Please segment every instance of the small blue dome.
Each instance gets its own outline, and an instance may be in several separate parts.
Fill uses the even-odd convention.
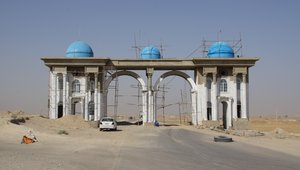
[[[211,58],[234,58],[234,52],[232,48],[231,49],[230,45],[224,42],[217,42],[213,44],[212,44],[208,51],[208,57]]]
[[[160,59],[161,57],[159,49],[153,46],[149,46],[147,47],[146,47],[142,50],[140,58],[143,59]]]
[[[92,50],[90,46],[86,43],[82,41],[76,41],[69,45],[69,46],[66,52],[66,57],[74,58],[81,57],[85,58],[88,57],[93,57],[94,55]]]

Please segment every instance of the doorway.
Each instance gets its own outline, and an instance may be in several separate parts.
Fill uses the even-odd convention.
[[[242,102],[238,101],[237,106],[237,118],[241,118],[241,103]]]
[[[212,113],[211,102],[207,102],[207,120],[212,120]]]
[[[63,106],[62,102],[60,102],[58,103],[58,107],[57,114],[58,118],[61,118],[63,115]]]
[[[72,99],[71,114],[74,115],[78,115],[82,114],[82,110],[83,112],[82,107],[82,102],[80,98],[74,98],[76,99]]]
[[[222,112],[221,111],[222,114],[222,121],[224,129],[227,129],[227,110],[228,106],[227,102],[223,101],[222,103],[221,101],[222,108],[221,106]]]

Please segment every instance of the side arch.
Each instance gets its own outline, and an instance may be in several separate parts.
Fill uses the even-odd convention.
[[[191,87],[192,103],[192,123],[195,125],[201,124],[200,120],[198,120],[198,103],[198,94],[197,96],[198,90],[196,89],[198,89],[193,79],[187,74],[183,72],[175,70],[172,70],[161,75],[155,83],[153,87],[154,91],[154,106],[154,113],[153,117],[155,122],[157,118],[157,109],[158,111],[157,104],[157,94],[159,87],[160,82],[164,80],[166,77],[171,76],[177,76],[181,77],[187,81]]]
[[[104,84],[103,88],[105,92],[103,95],[104,100],[103,105],[103,113],[100,115],[106,116],[107,114],[107,96],[108,88],[110,84],[116,77],[123,76],[128,76],[132,77],[138,81],[141,86],[142,92],[142,107],[143,123],[146,123],[148,120],[146,99],[147,89],[146,85],[143,79],[136,73],[131,71],[124,70],[122,71],[118,71],[111,75],[104,83]]]
[[[124,70],[122,71],[118,71],[113,74],[105,81],[104,86],[104,90],[107,90],[112,80],[116,78],[117,77],[121,76],[125,76],[126,75],[134,78],[141,84],[142,90],[142,91],[146,91],[146,85],[143,79],[136,73],[131,71]]]
[[[186,80],[190,84],[192,91],[192,92],[196,92],[197,91],[197,87],[194,81],[190,76],[183,72],[175,70],[171,71],[165,73],[161,75],[155,83],[153,89],[154,87],[154,91],[158,91],[158,89],[160,82],[166,78],[166,77],[171,76],[177,76],[181,77]]]

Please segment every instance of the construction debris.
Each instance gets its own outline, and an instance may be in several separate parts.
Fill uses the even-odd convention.
[[[33,133],[32,131],[29,131],[27,135],[24,135],[22,139],[21,144],[25,144],[23,143],[27,144],[31,144],[39,141],[37,139],[36,137]]]

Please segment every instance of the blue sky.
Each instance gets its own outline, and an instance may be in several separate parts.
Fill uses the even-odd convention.
[[[91,45],[96,57],[127,58],[135,58],[135,51],[131,48],[134,44],[134,34],[140,34],[138,45],[158,44],[163,43],[165,47],[164,58],[185,58],[195,49],[201,45],[203,38],[210,40],[216,40],[218,31],[223,30],[219,39],[239,39],[239,34],[242,33],[243,55],[249,57],[259,57],[260,59],[256,66],[250,69],[250,114],[273,114],[277,112],[281,114],[299,114],[300,106],[299,50],[300,31],[300,2],[295,0],[278,1],[264,0],[235,1],[209,0],[205,1],[195,0],[182,1],[177,0],[169,1],[156,0],[150,1],[137,0],[119,1],[114,0],[108,1],[97,0],[93,1],[69,1],[65,0],[59,1],[32,1],[1,0],[0,9],[0,49],[1,53],[0,62],[0,75],[1,79],[0,98],[0,111],[12,110],[22,110],[33,113],[47,113],[48,81],[48,69],[39,58],[44,57],[64,56],[67,48],[70,43],[77,40],[83,40]],[[177,92],[170,91],[168,103],[173,103],[180,98],[172,100],[173,96],[178,96]],[[122,78],[120,84],[134,84],[134,80]],[[191,57],[199,57],[203,54],[199,51]],[[184,86],[172,85],[173,90]],[[175,79],[179,84],[183,84],[181,79]],[[122,89],[125,93],[127,86],[123,85]]]

